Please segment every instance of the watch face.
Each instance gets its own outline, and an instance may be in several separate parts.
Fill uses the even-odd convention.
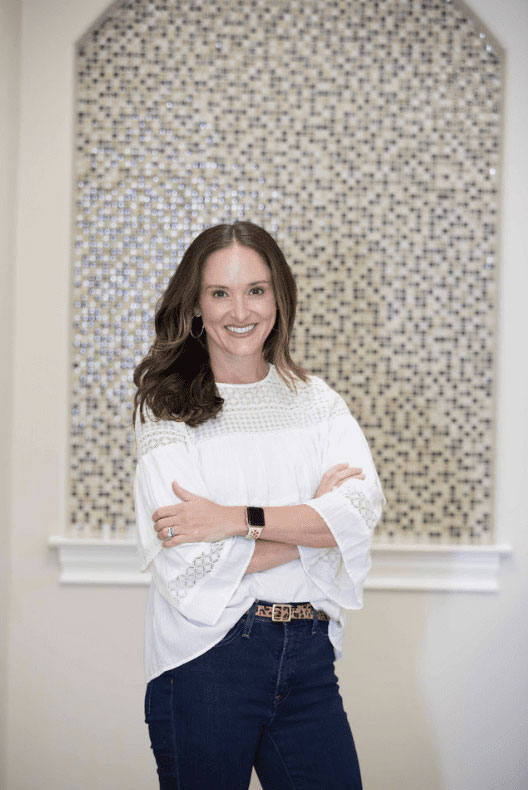
[[[264,515],[264,511],[262,507],[247,506],[248,516],[248,524],[252,526],[265,527]]]

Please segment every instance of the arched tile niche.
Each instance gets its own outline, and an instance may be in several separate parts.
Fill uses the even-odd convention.
[[[389,501],[375,540],[396,543],[485,545],[493,542],[492,491],[498,226],[503,55],[486,30],[460,2],[400,0],[297,0],[199,3],[174,0],[139,0],[115,4],[78,43],[76,57],[76,112],[73,253],[69,537],[128,537],[134,530],[132,486],[135,460],[134,436],[130,425],[133,393],[132,372],[153,341],[153,309],[190,240],[207,226],[244,217],[263,225],[278,239],[294,272],[299,290],[299,306],[292,348],[293,358],[341,392],[366,433]]]

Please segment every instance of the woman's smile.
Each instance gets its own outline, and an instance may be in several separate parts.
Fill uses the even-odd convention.
[[[239,328],[231,325],[226,327],[230,332],[236,334],[241,335],[245,335],[251,332],[257,325],[256,323]]]

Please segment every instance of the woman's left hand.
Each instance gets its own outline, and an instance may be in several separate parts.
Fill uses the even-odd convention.
[[[172,547],[183,543],[204,542],[212,542],[222,540],[233,535],[233,528],[226,523],[227,508],[186,490],[173,481],[172,486],[175,494],[183,501],[179,504],[158,508],[152,515],[158,539],[162,541],[164,547]],[[168,538],[168,527],[172,527],[173,537]]]

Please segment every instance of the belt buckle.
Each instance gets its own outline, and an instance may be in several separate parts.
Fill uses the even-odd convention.
[[[277,622],[290,622],[292,618],[292,604],[272,604],[272,621]],[[281,610],[288,608],[287,617],[283,617]],[[276,609],[280,611],[277,612],[278,616],[276,618]]]

